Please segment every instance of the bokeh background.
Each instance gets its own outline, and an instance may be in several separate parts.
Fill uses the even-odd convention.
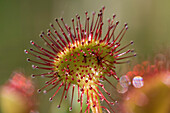
[[[32,70],[31,64],[26,62],[27,55],[25,55],[24,50],[31,47],[29,41],[32,40],[41,44],[44,42],[39,38],[39,32],[44,31],[50,27],[49,24],[51,23],[55,23],[54,19],[57,18],[63,17],[66,23],[71,24],[71,18],[75,18],[75,14],[80,14],[82,21],[85,16],[83,12],[88,11],[89,15],[94,11],[98,11],[103,6],[107,7],[104,14],[105,26],[104,24],[105,28],[107,24],[107,18],[112,18],[113,13],[117,15],[116,20],[120,20],[120,24],[118,29],[122,28],[123,24],[127,21],[129,28],[124,40],[124,43],[128,42],[132,40],[135,42],[134,46],[136,53],[137,51],[138,57],[134,59],[136,63],[145,60],[153,60],[153,56],[158,53],[162,52],[166,49],[170,49],[170,27],[169,29],[170,23],[170,0],[0,0],[0,85],[4,84],[8,80],[10,76],[13,71],[20,71],[24,72],[28,76],[34,73],[39,73],[38,70]],[[58,112],[56,107],[58,101],[59,103],[60,96],[56,97],[57,102],[49,103],[48,98],[50,97],[50,93],[46,95],[38,94],[38,98],[40,99],[39,105],[40,107],[39,109],[40,113],[53,113]],[[67,101],[64,101],[60,110],[59,109],[60,113],[67,113],[69,105]],[[37,87],[41,86],[43,80],[40,78],[34,80],[38,84]]]

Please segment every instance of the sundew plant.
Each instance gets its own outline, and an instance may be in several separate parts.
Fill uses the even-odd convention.
[[[62,87],[64,87],[61,95],[61,99],[58,106],[60,109],[63,98],[67,98],[68,92],[70,90],[72,91],[71,96],[70,112],[72,109],[74,94],[78,92],[78,100],[77,100],[80,104],[80,113],[92,112],[95,113],[102,113],[102,109],[104,109],[108,112],[114,112],[112,106],[117,102],[105,88],[102,81],[106,82],[111,85],[112,88],[116,88],[110,80],[109,82],[109,77],[113,77],[117,81],[119,81],[119,77],[117,75],[115,71],[115,65],[129,62],[128,58],[132,57],[137,55],[131,50],[127,48],[134,43],[131,40],[127,45],[122,45],[121,42],[128,28],[127,24],[124,24],[123,28],[118,32],[116,36],[114,34],[119,23],[119,21],[115,21],[116,14],[112,18],[108,20],[108,28],[106,33],[103,33],[103,16],[105,8],[106,7],[102,7],[98,14],[94,13],[89,18],[88,12],[85,12],[85,22],[81,22],[81,19],[79,15],[76,15],[75,19],[72,19],[72,24],[73,25],[69,26],[65,23],[63,18],[59,19],[55,19],[57,26],[51,25],[51,29],[47,30],[47,33],[43,32],[40,34],[40,38],[47,44],[47,49],[42,47],[33,41],[29,41],[34,47],[28,50],[25,50],[25,53],[33,56],[39,59],[31,59],[29,58],[26,60],[33,63],[32,67],[35,69],[40,69],[47,70],[47,73],[43,73],[36,75],[33,74],[32,77],[42,76],[49,79],[42,88],[38,89],[38,92],[42,92],[47,93],[51,90],[56,90],[49,100],[52,101],[55,96]],[[85,112],[82,108],[83,101],[85,101],[87,105]],[[100,101],[105,101],[108,106],[102,106]],[[79,88],[77,92],[75,92],[75,88]],[[104,95],[105,92],[108,96],[106,98]],[[82,100],[85,95],[86,100]]]

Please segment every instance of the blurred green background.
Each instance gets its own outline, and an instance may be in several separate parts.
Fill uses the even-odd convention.
[[[170,22],[170,0],[0,0],[0,85],[5,83],[8,79],[13,71],[20,71],[25,72],[26,75],[30,75],[33,73],[37,73],[39,72],[31,69],[31,63],[27,63],[26,59],[28,56],[24,54],[24,49],[32,48],[29,42],[31,39],[43,45],[43,41],[39,37],[39,33],[42,31],[46,31],[46,29],[50,28],[49,23],[55,23],[54,18],[58,18],[63,17],[66,24],[67,22],[69,26],[71,22],[71,18],[75,18],[76,13],[80,15],[82,20],[85,16],[83,12],[88,11],[89,15],[94,11],[98,12],[101,7],[103,6],[107,7],[104,14],[105,26],[107,25],[107,18],[112,18],[113,13],[117,15],[116,21],[117,20],[121,21],[119,27],[120,29],[126,21],[128,23],[129,27],[128,31],[125,37],[124,42],[128,42],[133,39],[135,43],[133,47],[136,51],[138,53],[137,62],[144,60],[152,59],[155,53],[162,52],[163,48],[168,48],[170,41],[170,28],[169,30]],[[50,108],[54,106],[56,108],[57,103],[52,104],[48,100],[50,94],[45,95],[39,94],[40,101],[39,103],[40,107],[40,113],[54,113]],[[65,100],[62,105],[69,106]],[[41,78],[35,80],[41,82]],[[61,113],[66,110],[60,110]],[[62,109],[67,109],[63,107]]]

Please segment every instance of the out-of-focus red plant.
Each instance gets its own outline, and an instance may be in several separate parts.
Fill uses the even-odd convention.
[[[145,78],[152,76],[156,75],[154,74],[160,72],[158,71],[158,67],[154,66],[156,65],[150,65],[152,64],[148,61],[144,61],[144,62],[141,63],[143,64],[138,64],[134,66],[133,70],[128,72],[127,73],[126,75],[130,78],[132,79],[134,76],[141,76]]]
[[[0,95],[1,109],[2,113],[35,113],[36,106],[35,93],[35,87],[32,81],[28,78],[24,76],[24,74],[16,72],[14,72],[14,73],[7,83],[2,86],[1,85]]]
[[[135,65],[132,71],[127,72],[126,76],[130,79],[134,87],[129,87],[129,90],[125,96],[121,105],[123,106],[120,106],[124,109],[123,113],[170,113],[170,107],[169,109],[170,103],[170,73],[168,61],[162,54],[160,54],[156,56],[154,60],[154,64],[150,64],[152,63],[149,61],[145,61],[140,64]],[[133,79],[136,77],[138,77],[138,79]],[[139,79],[140,76],[143,79]],[[140,86],[141,84],[141,87],[137,87]]]

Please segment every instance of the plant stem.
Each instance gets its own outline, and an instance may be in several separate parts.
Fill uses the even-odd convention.
[[[89,95],[90,99],[90,106],[93,113],[102,113],[101,103],[100,102],[100,98],[97,94],[92,91],[93,97],[91,95]],[[97,99],[95,98],[94,97],[97,97]],[[95,104],[96,104],[97,104],[96,106]],[[94,108],[94,104],[95,106]]]

